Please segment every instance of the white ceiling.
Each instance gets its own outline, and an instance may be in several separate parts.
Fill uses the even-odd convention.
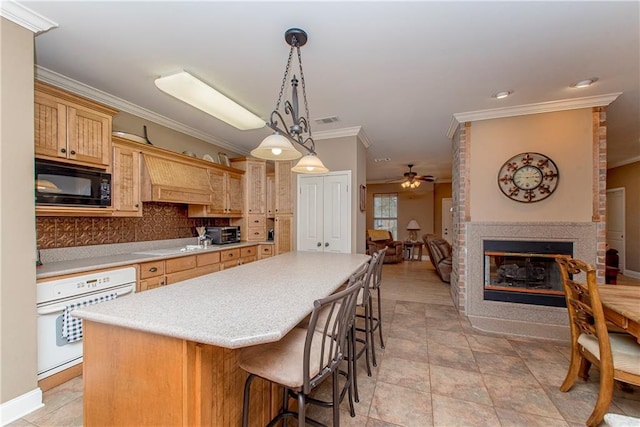
[[[306,30],[310,38],[302,53],[311,119],[338,115],[340,122],[325,125],[311,124],[314,133],[361,126],[371,145],[368,151],[367,176],[369,182],[398,178],[412,162],[417,173],[446,179],[451,177],[451,143],[446,134],[454,114],[459,113],[622,92],[608,109],[609,166],[640,159],[640,49],[639,2],[269,2],[25,1],[21,4],[56,22],[59,26],[35,37],[36,64],[224,141],[247,153],[269,134],[268,128],[242,132],[162,93],[152,84],[155,77],[181,69],[187,70],[267,120],[275,104],[289,50],[283,36],[286,29],[295,26]],[[569,83],[596,76],[600,79],[588,89],[569,88]],[[513,95],[501,101],[490,96],[501,90],[515,90]],[[391,157],[388,163],[374,163],[374,158]]]

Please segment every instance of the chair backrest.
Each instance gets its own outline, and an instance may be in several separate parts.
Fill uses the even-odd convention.
[[[348,331],[355,320],[355,309],[358,293],[365,285],[364,279],[367,270],[365,268],[364,273],[349,283],[346,289],[314,302],[314,308],[310,319],[305,341],[303,365],[303,392],[308,393],[327,376],[337,369],[346,352],[346,337]],[[308,373],[313,372],[319,372],[313,376]]]
[[[605,319],[596,278],[596,270],[594,266],[577,259],[569,257],[555,258],[560,267],[561,276],[569,315],[572,345],[577,347],[580,334],[592,335],[598,339],[599,357],[602,369],[608,366],[613,366],[611,348]],[[579,282],[576,277],[583,272],[587,283]]]
[[[377,254],[378,257],[375,259],[375,263],[372,269],[372,274],[367,284],[370,289],[375,289],[379,288],[382,282],[382,269],[386,252],[388,250],[388,246],[383,249],[378,251]],[[371,261],[374,263],[374,260]]]

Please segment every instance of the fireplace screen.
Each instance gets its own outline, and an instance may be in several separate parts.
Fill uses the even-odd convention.
[[[484,241],[484,297],[488,300],[492,300],[542,305],[559,306],[564,306],[564,294],[562,286],[560,272],[556,262],[557,257],[563,255],[572,255],[572,242],[526,242],[504,241]]]

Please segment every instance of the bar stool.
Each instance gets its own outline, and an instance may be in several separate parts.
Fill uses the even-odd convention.
[[[374,264],[372,259],[372,272],[367,282],[368,290],[368,298],[364,307],[364,314],[357,314],[357,317],[363,318],[365,322],[365,326],[364,330],[360,328],[359,331],[364,332],[368,346],[370,346],[371,356],[373,366],[377,366],[377,362],[375,352],[375,331],[378,330],[381,344],[381,348],[385,349],[382,333],[382,328],[381,324],[382,320],[381,297],[380,287],[382,283],[382,271],[385,255],[388,247],[376,252],[377,257]],[[377,318],[373,313],[373,299],[370,294],[374,291],[377,293]],[[368,375],[371,376],[370,369],[368,365],[368,356],[367,363]],[[358,303],[358,307],[363,306]]]
[[[284,397],[282,411],[268,425],[274,425],[280,420],[289,417],[297,417],[299,427],[305,426],[306,421],[315,425],[322,425],[306,417],[305,406],[310,392],[322,383],[328,376],[332,376],[333,382],[332,404],[334,426],[339,426],[339,415],[338,366],[348,352],[347,334],[354,321],[357,296],[365,284],[362,278],[353,282],[346,289],[322,299],[315,301],[308,328],[304,329],[296,327],[279,341],[245,348],[239,352],[239,366],[249,374],[245,383],[243,409],[243,427],[248,425],[250,390],[251,382],[258,376],[268,381],[280,384],[284,387]],[[296,396],[298,401],[298,413],[288,410],[288,396]]]

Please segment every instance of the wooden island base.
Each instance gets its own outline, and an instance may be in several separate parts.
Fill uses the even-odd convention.
[[[84,426],[240,426],[242,418],[243,388],[247,374],[238,367],[238,350],[235,350],[84,320]],[[251,386],[250,425],[263,426],[278,412],[282,401],[282,390],[278,387],[258,378]]]

